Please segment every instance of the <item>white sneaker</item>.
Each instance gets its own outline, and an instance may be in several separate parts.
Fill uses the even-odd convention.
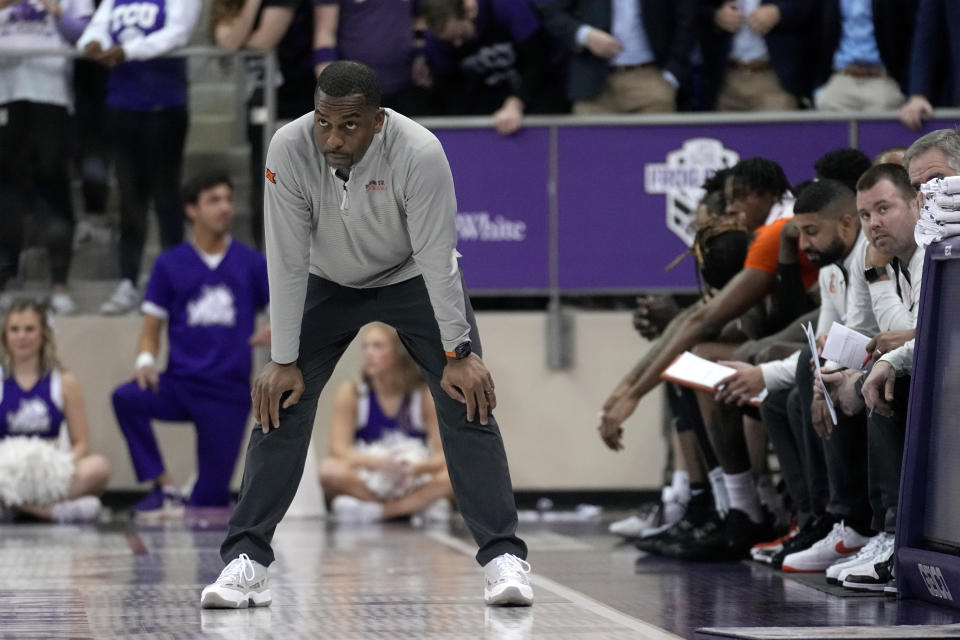
[[[661,504],[651,503],[640,507],[638,513],[627,518],[611,523],[608,530],[612,534],[627,538],[633,538],[640,537],[644,531],[658,526],[662,524],[661,517],[662,509]]]
[[[140,297],[139,293],[131,280],[125,278],[119,284],[109,299],[101,306],[100,311],[102,315],[124,315],[138,308]]]
[[[269,606],[272,600],[266,566],[250,559],[247,554],[241,554],[223,569],[216,582],[205,587],[201,595],[201,608],[240,608]]]
[[[853,529],[846,526],[842,521],[834,524],[833,528],[827,536],[807,549],[789,554],[783,559],[782,570],[786,572],[803,573],[823,572],[829,567],[839,561],[852,557],[858,552],[869,542],[870,538],[861,535]]]
[[[76,305],[69,294],[65,292],[58,292],[52,294],[49,301],[50,310],[56,315],[73,315],[77,310]]]
[[[367,523],[378,522],[383,519],[383,505],[377,502],[364,501],[352,496],[341,495],[334,498],[331,503],[331,509],[338,522],[345,523]]]
[[[528,575],[531,570],[530,564],[511,554],[503,554],[496,557],[484,566],[485,579],[484,598],[487,605],[503,605],[530,606],[533,602],[533,594]]]
[[[53,520],[59,523],[86,523],[96,521],[102,509],[102,505],[99,498],[92,496],[85,496],[71,500],[67,500],[54,504],[51,510]]]
[[[84,244],[93,243],[103,245],[109,244],[111,237],[110,221],[108,216],[104,215],[88,215],[79,220],[76,226],[74,234],[74,247],[76,248]]]
[[[867,564],[872,565],[887,557],[893,548],[894,536],[888,533],[880,533],[875,536],[853,557],[833,564],[826,571],[826,581],[831,584],[841,584],[848,570]]]
[[[429,505],[420,513],[426,522],[448,522],[450,519],[452,508],[449,500],[445,498],[440,498]]]

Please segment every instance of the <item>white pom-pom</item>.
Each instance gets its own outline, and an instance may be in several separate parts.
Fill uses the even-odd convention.
[[[0,501],[7,506],[26,504],[46,505],[61,500],[66,497],[75,470],[71,452],[60,450],[54,443],[33,437],[11,437],[0,440]]]

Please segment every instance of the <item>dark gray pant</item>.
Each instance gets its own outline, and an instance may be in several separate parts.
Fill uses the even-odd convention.
[[[838,518],[844,519],[847,524],[863,534],[870,530],[870,507],[868,499],[867,470],[867,439],[865,415],[846,416],[837,410],[838,424],[834,427],[830,438],[822,441],[823,450],[830,491],[829,511]],[[804,428],[815,437],[810,410],[813,394],[814,379],[809,364],[811,356],[809,348],[805,347],[801,352],[796,375]]]
[[[829,497],[829,490],[822,445],[812,429],[805,429],[799,390],[794,388],[771,393],[760,409],[771,443],[780,463],[781,473],[788,492],[794,503],[798,523],[801,527],[811,516],[824,514]]]
[[[894,417],[884,417],[875,413],[867,418],[868,444],[869,449],[868,462],[869,499],[873,514],[872,527],[878,531],[894,532],[896,527],[896,519],[905,436],[910,377],[899,377],[896,381],[893,407]]]
[[[450,397],[439,385],[446,362],[439,330],[423,279],[419,277],[394,285],[368,289],[350,288],[310,275],[301,330],[299,366],[305,383],[305,392],[295,406],[280,411],[280,427],[264,435],[259,427],[254,428],[248,447],[239,501],[230,521],[227,537],[221,546],[221,558],[227,563],[242,553],[266,566],[275,559],[269,542],[294,497],[302,475],[320,393],[342,355],[362,326],[377,319],[394,327],[426,379],[435,402],[443,447],[454,492],[461,512],[478,545],[477,560],[481,565],[506,552],[525,559],[527,547],[515,534],[518,521],[507,461],[498,425],[491,415],[485,427],[476,419],[467,423],[465,406]],[[480,355],[482,349],[469,299],[465,300],[473,350]]]

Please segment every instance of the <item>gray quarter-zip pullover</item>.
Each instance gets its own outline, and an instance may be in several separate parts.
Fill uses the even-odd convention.
[[[299,339],[309,272],[347,287],[368,288],[393,285],[422,274],[439,326],[444,350],[450,351],[468,338],[470,326],[467,322],[456,252],[456,202],[451,172],[440,142],[429,130],[389,108],[383,126],[359,163],[351,168],[347,182],[340,179],[326,162],[313,136],[314,113],[310,112],[281,128],[273,137],[266,157],[265,212],[265,235],[270,295],[270,316],[272,331],[272,359],[282,365],[298,359]]]

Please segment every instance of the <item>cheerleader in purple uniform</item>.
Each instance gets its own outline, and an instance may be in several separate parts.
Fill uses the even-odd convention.
[[[383,323],[372,323],[362,333],[363,370],[360,382],[349,380],[341,385],[336,399],[330,434],[330,456],[321,464],[320,479],[326,498],[332,500],[332,508],[339,520],[358,521],[373,521],[417,514],[433,520],[445,520],[449,513],[452,490],[441,445],[435,406],[416,366],[400,342],[395,330]]]
[[[102,456],[88,454],[90,440],[83,393],[75,376],[60,366],[45,306],[31,300],[17,300],[11,306],[3,322],[0,400],[0,505],[15,509],[41,519],[63,522],[90,521],[97,519],[101,506],[98,496],[105,490],[110,474],[109,462]]]

